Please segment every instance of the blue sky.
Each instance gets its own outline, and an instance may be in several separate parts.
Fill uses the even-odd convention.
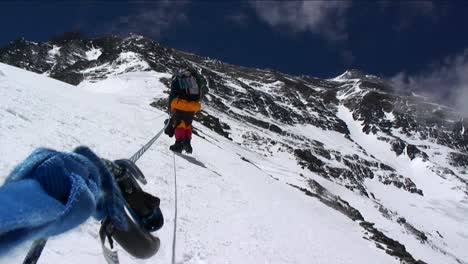
[[[23,37],[29,40],[44,41],[61,32],[79,29],[92,36],[108,33],[124,34],[131,32],[146,35],[167,46],[239,65],[273,69],[292,74],[306,74],[321,77],[333,77],[350,68],[354,68],[393,79],[402,86],[452,85],[457,89],[464,85],[464,73],[468,74],[468,55],[468,3],[463,1],[360,1],[189,1],[125,2],[92,1],[70,2],[0,2],[2,32],[0,36],[0,46],[16,38]]]

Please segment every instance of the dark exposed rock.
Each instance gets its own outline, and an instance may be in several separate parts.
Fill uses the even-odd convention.
[[[450,164],[453,166],[457,167],[461,167],[468,168],[468,155],[461,153],[452,152],[449,154]]]
[[[415,159],[417,157],[421,157],[425,160],[427,160],[428,157],[426,153],[422,152],[419,148],[414,145],[409,144],[406,146],[406,150],[408,157],[410,157],[411,160]]]
[[[312,154],[312,150],[306,149],[295,149],[294,153],[298,159],[298,163],[304,168],[306,168],[313,172],[317,173],[323,177],[328,179],[329,178],[338,179],[342,182],[347,182],[344,186],[349,189],[358,192],[362,195],[368,197],[369,195],[364,184],[364,179],[372,179],[376,176],[373,170],[379,169],[389,171],[390,173],[383,177],[379,176],[379,181],[386,185],[392,185],[412,193],[423,195],[423,191],[416,186],[414,182],[409,179],[395,173],[394,169],[386,164],[367,160],[361,158],[357,155],[348,155],[339,159],[347,168],[337,168],[326,164],[321,160]],[[313,148],[313,152],[318,154],[324,158],[331,159],[330,153],[325,151],[320,147]]]
[[[58,79],[70,84],[74,85],[78,85],[82,81],[84,80],[83,74],[75,72],[59,72],[51,75],[52,78]]]
[[[296,149],[295,151],[294,149],[294,154],[300,159],[299,163],[303,166],[314,172],[324,172],[323,168],[324,164],[323,162],[312,154],[310,150],[308,150]]]
[[[274,124],[270,124],[269,128],[268,129],[273,132],[280,134],[282,133],[282,131],[278,126]]]
[[[427,242],[428,238],[424,233],[418,230],[412,225],[407,222],[405,218],[400,217],[400,218],[397,219],[397,222],[405,227],[408,231],[414,235],[423,243]]]
[[[391,173],[391,174],[387,176],[382,180],[381,181],[386,185],[392,185],[398,188],[401,188],[411,193],[419,194],[419,195],[423,196],[423,192],[422,190],[417,188],[415,184],[411,179],[407,178],[404,177],[395,173]]]
[[[317,198],[322,202],[328,206],[336,210],[345,215],[349,218],[354,221],[363,221],[364,219],[361,213],[356,209],[349,205],[350,204],[339,197],[332,194],[317,182],[313,180],[309,180],[309,185],[312,191],[307,190],[307,189],[292,185],[291,186],[300,190],[309,196]]]
[[[383,163],[380,163],[379,166],[380,169],[388,171],[393,171],[391,172],[395,171],[393,168]]]
[[[357,178],[361,181],[365,178],[369,178],[370,179],[374,178],[374,175],[370,168],[368,166],[361,164],[363,163],[351,162],[349,159],[345,158],[344,160],[343,158],[343,163],[349,168],[353,171]]]
[[[416,263],[421,264],[426,262],[419,260],[415,260],[411,254],[406,250],[405,246],[397,241],[390,238],[380,231],[373,226],[376,224],[364,221],[359,224],[371,234],[371,239],[377,242],[386,246],[386,253],[393,256],[399,258],[402,263]]]
[[[230,130],[230,126],[225,123],[222,123],[218,118],[211,115],[202,111],[197,114],[196,113],[195,119],[201,123],[203,125],[228,139],[233,140],[229,137],[229,133],[225,130]]]
[[[322,146],[318,147],[316,147],[314,148],[314,152],[320,156],[325,158],[329,160],[333,159],[332,158],[329,150],[326,149]]]
[[[396,156],[400,156],[403,152],[406,146],[406,145],[403,141],[399,140],[395,140],[391,142],[392,150],[398,155]]]
[[[337,98],[337,91],[335,90],[329,89],[322,93],[321,96],[325,104],[333,104],[338,105],[339,101]]]
[[[51,66],[47,59],[48,55],[48,51],[53,47],[49,44],[39,45],[36,43],[27,41],[22,38],[11,42],[4,47],[0,48],[0,62],[38,73],[43,73],[47,71]]]
[[[168,112],[168,98],[163,98],[165,99],[160,99],[153,101],[150,105],[156,108],[158,108],[166,112]]]
[[[160,83],[161,81],[164,85],[165,83],[166,88],[167,86],[169,90],[171,83],[171,79],[167,78],[160,78]]]
[[[375,91],[369,91],[363,96],[361,100],[357,101],[350,100],[345,103],[347,107],[353,110],[353,116],[355,120],[363,121],[364,129],[363,127],[363,132],[376,134],[378,131],[389,132],[392,127],[392,122],[386,119],[385,118],[385,113],[392,112],[395,98],[391,95],[382,93]]]

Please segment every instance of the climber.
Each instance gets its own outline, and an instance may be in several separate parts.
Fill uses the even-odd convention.
[[[169,99],[169,111],[172,117],[168,121],[169,123],[166,128],[165,133],[172,137],[174,134],[176,140],[174,144],[170,146],[170,150],[180,153],[184,150],[188,153],[192,153],[191,139],[192,137],[192,123],[195,113],[201,110],[201,104],[199,102],[208,91],[207,82],[203,76],[196,70],[189,68],[179,69],[172,77],[171,88]]]

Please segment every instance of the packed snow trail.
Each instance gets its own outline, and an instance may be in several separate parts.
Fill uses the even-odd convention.
[[[387,255],[370,241],[362,239],[362,229],[340,213],[307,196],[282,182],[276,181],[254,166],[238,157],[243,155],[253,161],[262,160],[264,166],[268,161],[195,123],[205,136],[217,145],[195,137],[193,141],[195,162],[184,158],[177,159],[176,167],[178,176],[179,202],[176,253],[175,257],[176,263],[311,263],[399,263],[396,259]],[[109,93],[113,87],[104,87],[105,81],[83,87],[74,87],[49,78],[5,65],[0,63],[0,154],[0,169],[2,179],[36,147],[43,146],[68,151],[79,145],[88,145],[101,156],[111,159],[126,157],[137,149],[164,124],[160,112],[148,105],[155,95],[162,95],[166,88],[157,81],[141,90],[140,79],[155,80],[168,74],[149,72],[125,74],[112,80],[112,84],[121,88],[117,94]],[[121,263],[169,263],[171,259],[171,249],[174,201],[172,174],[173,170],[173,154],[168,148],[174,139],[161,137],[159,143],[150,149],[139,161],[139,166],[149,181],[144,190],[161,197],[161,208],[165,216],[166,224],[157,234],[163,242],[159,254],[148,260],[137,260],[119,250]],[[104,263],[98,236],[99,223],[91,218],[87,223],[70,232],[50,239],[40,261],[44,263]],[[0,263],[21,263],[30,245],[26,244],[8,255],[0,258]],[[271,166],[287,171],[288,168],[272,162]]]

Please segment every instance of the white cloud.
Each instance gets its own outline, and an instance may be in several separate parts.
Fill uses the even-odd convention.
[[[173,1],[165,0],[142,6],[142,7],[137,13],[126,16],[122,16],[111,23],[111,32],[124,33],[122,34],[135,33],[142,34],[150,37],[159,38],[161,37],[170,30],[177,24],[187,22],[188,20],[186,13],[189,1]]]
[[[331,39],[341,39],[346,37],[345,26],[345,13],[352,3],[349,1],[306,1],[250,1],[260,19],[273,27],[284,27],[288,28],[294,32],[303,32],[307,31],[315,33],[319,33],[324,35]]]
[[[459,54],[447,57],[440,63],[435,64],[427,71],[423,73],[415,75],[409,75],[403,72],[398,74],[391,79],[397,88],[404,89],[408,89],[425,92],[435,96],[441,97],[443,95],[449,95],[445,103],[447,104],[454,105],[461,112],[468,115],[468,48]]]

